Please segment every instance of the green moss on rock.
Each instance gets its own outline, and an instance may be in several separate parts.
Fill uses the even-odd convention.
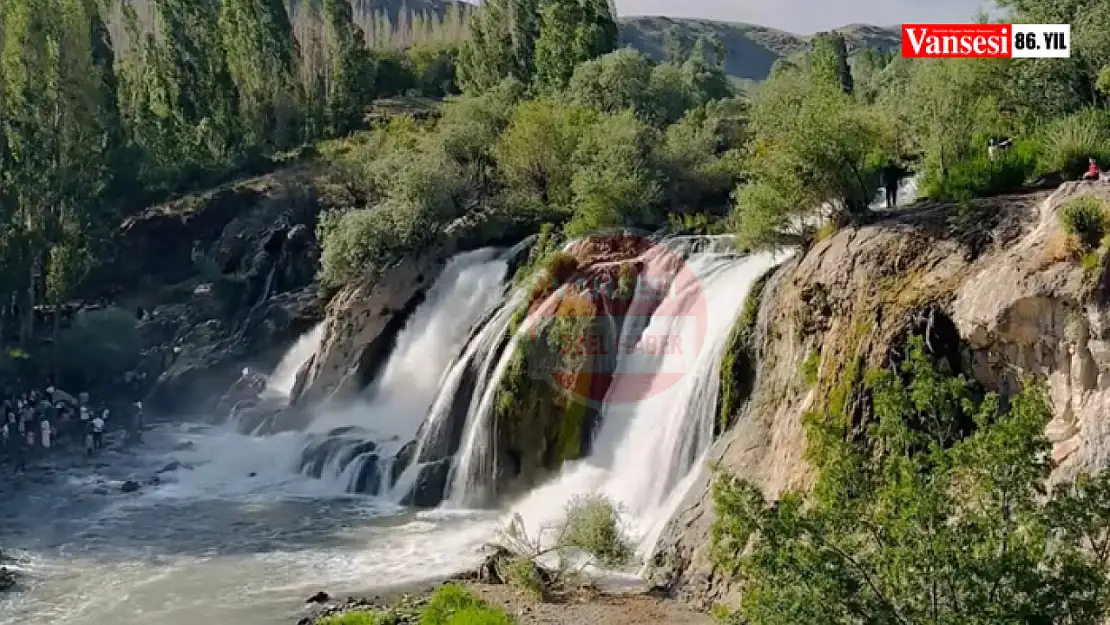
[[[755,338],[756,324],[764,290],[775,269],[771,269],[753,283],[747,296],[741,313],[731,331],[720,365],[720,387],[718,403],[717,434],[729,428],[733,423],[740,405],[751,392],[755,371]]]

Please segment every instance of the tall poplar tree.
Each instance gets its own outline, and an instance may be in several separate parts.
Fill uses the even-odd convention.
[[[543,7],[538,38],[535,44],[535,85],[541,91],[553,92],[566,89],[575,67],[584,62],[599,57],[616,49],[618,42],[618,30],[609,0],[549,0]]]
[[[539,34],[539,0],[486,0],[477,11],[470,24],[470,36],[461,46],[458,67],[458,83],[466,93],[479,93],[493,88],[506,78],[513,77],[525,84],[530,84],[535,70],[534,57],[537,38]]]
[[[329,62],[326,89],[328,116],[328,129],[333,135],[349,132],[359,121],[363,105],[371,99],[374,80],[374,69],[373,62],[364,43],[364,34],[354,23],[352,10],[349,0],[323,0],[324,26]]]
[[[219,28],[220,0],[157,0],[159,30],[161,37],[155,42],[164,48],[160,55],[168,65],[167,70],[173,72],[176,91],[170,104],[176,108],[184,125],[192,136],[180,139],[195,148],[196,157],[204,166],[227,162],[238,141],[238,91],[231,75]]]
[[[222,0],[220,4],[219,27],[230,73],[238,88],[240,108],[245,136],[250,144],[262,148],[286,148],[299,139],[299,130],[296,118],[296,91],[295,70],[298,51],[290,20],[283,0]]]

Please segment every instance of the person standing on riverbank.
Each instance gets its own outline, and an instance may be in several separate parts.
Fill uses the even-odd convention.
[[[40,436],[43,449],[48,450],[50,449],[52,440],[52,425],[50,420],[44,415],[44,416],[40,424]]]
[[[98,451],[103,448],[103,434],[106,420],[109,414],[108,409],[104,409],[103,414],[93,418],[91,423],[92,427],[94,449]]]

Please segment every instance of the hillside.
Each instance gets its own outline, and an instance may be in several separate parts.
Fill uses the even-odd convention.
[[[734,79],[742,82],[763,80],[767,77],[775,61],[803,50],[809,38],[779,30],[746,23],[735,23],[696,19],[687,19],[651,16],[622,18],[621,40],[624,45],[633,47],[656,59],[665,57],[669,33],[674,32],[688,45],[700,36],[716,35],[726,47],[725,72]],[[900,45],[900,35],[897,28],[858,24],[852,24],[837,30],[845,34],[854,49],[872,46],[885,51]]]

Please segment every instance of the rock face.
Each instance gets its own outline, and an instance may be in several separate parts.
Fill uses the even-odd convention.
[[[161,412],[212,411],[223,390],[234,380],[245,362],[264,368],[275,364],[283,349],[322,318],[322,301],[314,283],[318,255],[315,226],[320,209],[317,187],[321,173],[306,165],[265,176],[229,184],[217,190],[151,208],[124,223],[116,266],[112,268],[112,281],[128,284],[131,276],[143,276],[134,288],[144,290],[161,287],[165,297],[144,325],[157,382],[147,400],[151,408]],[[197,397],[213,397],[197,406]]]
[[[333,297],[327,308],[323,341],[304,375],[303,389],[297,399],[298,403],[312,404],[334,397],[338,399],[356,393],[372,380],[407,320],[423,300],[427,290],[443,270],[452,251],[441,249],[432,251],[402,263],[386,271],[376,280],[348,285]]]
[[[865,370],[885,364],[911,334],[925,336],[935,356],[943,358],[990,390],[1012,393],[1025,375],[1047,381],[1056,417],[1047,428],[1058,464],[1054,481],[1110,465],[1110,312],[1105,295],[1108,277],[1105,261],[1080,263],[1060,228],[1058,212],[1063,202],[1086,194],[1110,199],[1110,186],[1093,183],[1067,183],[1055,191],[979,200],[974,212],[963,214],[949,206],[927,206],[870,226],[840,232],[777,270],[764,289],[755,330],[756,377],[751,395],[732,427],[716,444],[711,457],[726,470],[760,485],[769,496],[809,485],[812,475],[804,460],[805,436],[800,417],[834,394],[851,398]],[[713,509],[707,478],[702,477],[661,538],[654,561],[654,581],[701,608],[735,599],[733,581],[712,566],[709,556]],[[819,358],[817,382],[811,385],[801,372],[804,361]]]

